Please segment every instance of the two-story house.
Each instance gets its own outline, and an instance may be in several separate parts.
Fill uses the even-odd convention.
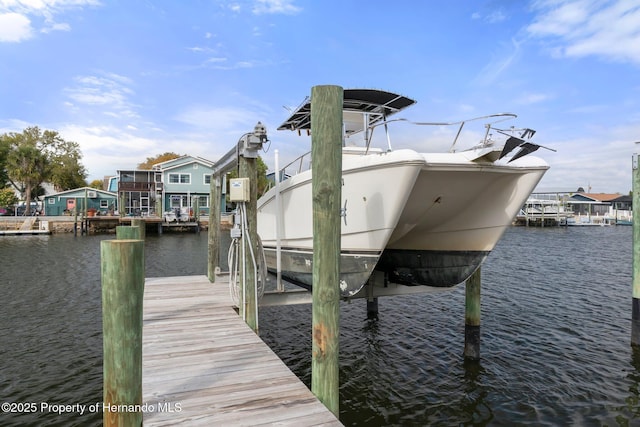
[[[210,184],[213,162],[199,157],[184,156],[154,165],[151,170],[119,170],[117,175],[118,187],[118,196],[120,203],[120,214],[128,216],[162,216],[166,213],[178,213],[182,216],[194,217],[204,215],[208,215]]]

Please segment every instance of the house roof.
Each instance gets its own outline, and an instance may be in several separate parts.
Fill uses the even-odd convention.
[[[579,193],[586,197],[590,198],[596,201],[607,202],[620,197],[622,195],[619,193],[612,194],[608,193]]]
[[[56,193],[46,195],[45,197],[54,197],[76,193],[84,192],[84,190],[91,191],[96,191],[96,192],[115,197],[117,197],[117,194],[115,193],[90,187],[79,187],[81,188],[72,189]]]
[[[612,194],[606,193],[575,193],[569,200],[569,202],[595,203],[608,203],[623,196],[619,193]]]
[[[188,164],[194,163],[198,163],[208,167],[212,167],[215,163],[203,158],[186,155],[178,158],[173,159],[169,160],[153,165],[153,170],[158,171],[162,171],[167,170]]]

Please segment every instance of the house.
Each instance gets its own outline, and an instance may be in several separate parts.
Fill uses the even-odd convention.
[[[162,216],[166,213],[178,213],[182,216],[193,217],[208,215],[210,206],[209,199],[210,187],[213,162],[199,157],[183,156],[178,158],[155,164],[151,170],[124,170],[118,171],[117,180],[118,196],[122,206],[121,214],[129,216]]]
[[[93,208],[102,215],[113,213],[117,210],[117,194],[110,192],[89,187],[82,187],[75,189],[69,190],[44,196],[44,214],[50,216],[58,216],[68,214],[72,214],[76,207],[78,213],[84,212]]]
[[[601,217],[604,219],[620,221],[627,220],[631,217],[632,204],[631,196],[627,196],[617,193],[613,194],[603,193],[588,193],[581,192],[573,194],[567,201],[568,204],[576,217],[586,217],[590,220],[594,217]]]

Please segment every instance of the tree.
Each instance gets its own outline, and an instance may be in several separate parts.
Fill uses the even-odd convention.
[[[80,162],[82,156],[77,143],[73,142],[65,141],[60,138],[51,153],[50,157],[52,170],[51,181],[59,191],[63,191],[75,188],[86,186],[86,179],[87,173],[85,168]]]
[[[89,187],[101,190],[103,189],[104,185],[103,181],[99,179],[95,179],[88,185]]]
[[[3,188],[5,189],[0,189],[0,207],[9,207],[15,205],[18,201],[18,199],[14,191],[10,188]]]
[[[50,172],[48,161],[44,153],[34,146],[28,145],[19,145],[10,151],[7,160],[7,175],[14,186],[23,196],[25,200],[25,206],[31,206],[32,195],[35,189],[43,183]],[[29,212],[28,208],[25,212]]]
[[[181,157],[183,156],[172,152],[164,152],[166,153],[156,155],[155,157],[148,157],[145,162],[138,164],[138,169],[143,170],[151,170],[154,165],[160,163]]]
[[[257,196],[259,197],[262,195],[270,188],[271,184],[267,178],[266,174],[268,167],[261,157],[259,155],[256,159],[256,172],[258,180],[257,187]],[[229,179],[238,178],[238,169],[233,169],[229,174]],[[227,195],[230,193],[227,187]],[[226,184],[229,185],[229,183]]]
[[[66,141],[59,136],[58,132],[48,130],[42,131],[37,127],[28,127],[21,133],[6,133],[0,136],[0,147],[8,147],[8,151],[3,165],[0,165],[5,173],[10,184],[21,193],[28,207],[33,197],[37,195],[38,188],[46,181],[51,182],[57,189],[62,191],[85,185],[86,171],[80,162],[81,156],[78,143]]]
[[[8,140],[0,137],[0,189],[6,188],[9,184],[9,179],[6,172],[6,163],[8,154],[10,149],[10,145]]]

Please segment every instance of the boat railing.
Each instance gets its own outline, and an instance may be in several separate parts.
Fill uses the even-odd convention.
[[[279,173],[280,173],[281,180],[288,178],[288,177],[296,175],[311,168],[311,151],[308,151],[297,158],[280,169]]]
[[[525,132],[529,129],[516,129],[513,127],[509,129],[502,129],[494,128],[493,125],[511,119],[517,118],[517,115],[513,113],[497,113],[495,114],[487,115],[459,121],[449,122],[419,122],[413,121],[403,118],[393,119],[387,120],[371,125],[369,134],[372,135],[374,128],[384,124],[386,134],[387,132],[388,149],[391,150],[391,146],[388,131],[388,124],[395,122],[403,122],[421,126],[452,126],[459,125],[456,134],[449,150],[451,152],[455,152],[455,148],[465,124],[474,121],[488,119],[494,119],[485,124],[485,135],[479,146],[487,146],[491,144],[491,136],[490,131],[493,129],[504,134],[510,134],[517,131]],[[368,150],[372,138],[368,138],[367,145]]]
[[[516,129],[513,127],[509,129],[500,129],[493,127],[494,124],[517,117],[517,115],[512,113],[498,113],[454,122],[415,122],[403,118],[387,120],[370,125],[365,147],[362,151],[363,156],[369,154],[372,149],[370,146],[372,140],[373,130],[380,125],[384,125],[388,147],[388,151],[392,151],[388,128],[388,124],[395,122],[403,122],[421,126],[448,126],[459,125],[458,129],[452,144],[450,148],[450,152],[455,152],[455,147],[465,124],[472,121],[496,118],[485,124],[485,135],[479,146],[487,146],[492,143],[490,132],[493,129],[501,133],[509,135],[518,131],[523,132],[529,131],[534,132],[528,129]],[[308,151],[297,158],[280,169],[279,174],[281,180],[298,174],[311,168],[311,151]]]

